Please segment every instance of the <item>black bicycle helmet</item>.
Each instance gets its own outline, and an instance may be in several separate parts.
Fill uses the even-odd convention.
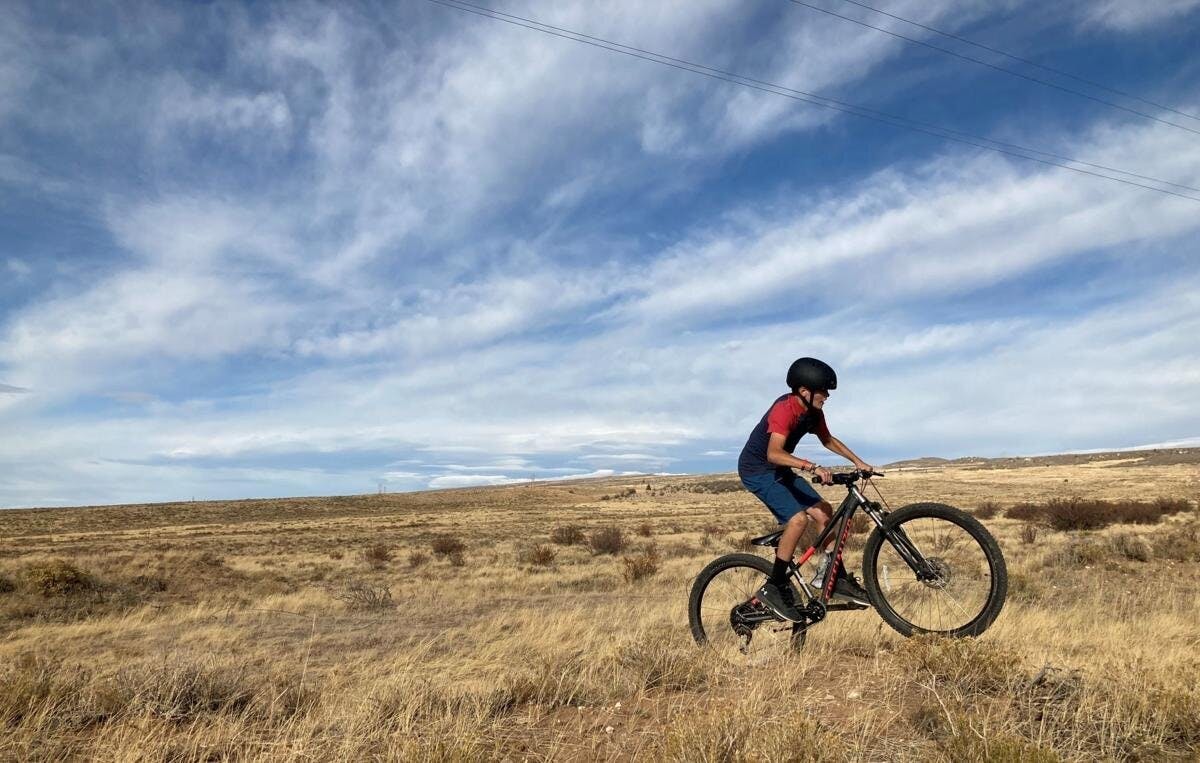
[[[823,361],[809,357],[803,357],[794,361],[789,368],[787,375],[787,386],[794,391],[801,387],[807,387],[810,391],[821,390],[835,390],[837,386],[837,378],[834,369]]]

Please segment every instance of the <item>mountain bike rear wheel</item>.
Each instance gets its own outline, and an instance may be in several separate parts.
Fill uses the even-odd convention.
[[[863,554],[864,583],[873,605],[885,622],[905,636],[921,633],[934,633],[957,637],[979,635],[987,629],[1000,613],[1007,593],[1007,571],[1000,548],[989,532],[972,516],[951,506],[935,503],[919,503],[903,507],[888,515],[882,528],[877,528],[868,539]],[[930,566],[924,579],[910,566],[900,548],[908,542]]]
[[[689,621],[692,634],[698,644],[713,649],[730,661],[741,664],[762,664],[799,650],[803,645],[806,633],[805,625],[781,620],[755,598],[755,594],[771,574],[772,566],[768,560],[752,554],[738,553],[718,558],[705,567],[696,578],[689,597]]]

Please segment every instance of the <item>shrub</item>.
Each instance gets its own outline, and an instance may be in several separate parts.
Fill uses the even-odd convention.
[[[1110,552],[1110,548],[1096,539],[1078,536],[1070,538],[1064,546],[1049,553],[1043,560],[1043,567],[1082,567],[1096,564],[1106,559]]]
[[[714,480],[706,480],[693,483],[691,487],[692,492],[717,494],[741,491],[745,489],[739,480],[728,479],[722,480],[716,479]]]
[[[582,530],[577,526],[573,525],[555,526],[550,535],[550,540],[556,544],[567,546],[576,545],[584,542],[585,536]]]
[[[589,546],[594,554],[618,554],[624,549],[625,541],[622,531],[616,527],[607,527],[594,530],[588,538]]]
[[[455,556],[460,560],[466,549],[465,543],[457,537],[451,536],[439,536],[434,538],[431,544],[431,549],[435,555],[445,557],[454,560]]]
[[[1077,497],[1055,498],[1041,504],[1023,503],[1013,506],[1007,513],[1008,517],[1047,524],[1059,531],[1093,530],[1120,523],[1135,524],[1154,524],[1159,522],[1163,516],[1190,509],[1189,502],[1179,499],[1161,498],[1151,502],[1125,501],[1105,501]]]
[[[1036,542],[1038,535],[1038,529],[1037,525],[1028,522],[1023,525],[1020,531],[1020,538],[1023,543],[1028,544],[1032,544]]]
[[[9,577],[5,575],[0,575],[0,594],[15,592],[16,587],[15,582]]]
[[[980,519],[990,519],[995,517],[1000,513],[1001,507],[999,503],[990,500],[986,500],[979,503],[976,508],[975,513],[976,517]]]
[[[636,487],[629,487],[617,493],[609,495],[602,495],[599,500],[603,501],[614,500],[619,500],[636,496],[637,491]]]
[[[519,560],[524,564],[536,567],[547,567],[552,565],[556,557],[556,552],[552,547],[542,544],[535,544],[522,552],[519,556]]]
[[[1115,551],[1121,556],[1130,560],[1144,562],[1150,561],[1153,555],[1152,547],[1148,541],[1140,536],[1133,533],[1122,533],[1112,537],[1112,544]]]
[[[650,537],[653,533],[653,529],[649,523],[644,522],[639,525],[636,531],[639,536],[644,537]]]
[[[395,604],[389,588],[379,585],[374,585],[365,581],[355,580],[340,588],[333,588],[327,589],[330,596],[346,605],[347,609],[363,611],[375,611],[394,608]]]
[[[1153,547],[1154,555],[1158,557],[1178,561],[1193,562],[1200,562],[1200,523],[1193,521],[1174,529],[1168,534],[1159,535],[1154,541]]]
[[[1192,507],[1190,502],[1184,499],[1171,498],[1167,497],[1160,497],[1154,502],[1157,509],[1161,515],[1168,515],[1190,511]]]
[[[626,581],[631,583],[639,581],[653,575],[658,571],[661,558],[656,545],[648,544],[640,553],[634,556],[623,558],[623,576]]]
[[[408,566],[413,569],[417,569],[421,567],[429,561],[429,555],[419,551],[412,551],[407,558]]]
[[[392,551],[387,545],[380,543],[368,546],[363,550],[362,555],[365,562],[373,569],[383,569],[392,559]]]
[[[66,560],[60,559],[50,559],[43,561],[31,562],[22,570],[21,577],[26,585],[36,593],[46,597],[66,596],[96,590],[96,582],[92,576]]]

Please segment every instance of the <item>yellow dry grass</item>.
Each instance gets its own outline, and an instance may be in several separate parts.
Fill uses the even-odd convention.
[[[634,478],[416,494],[0,512],[0,759],[207,760],[241,759],[542,760],[1057,760],[1195,758],[1200,751],[1200,596],[1197,592],[1200,517],[1190,511],[1159,523],[1064,534],[1002,517],[986,521],[1005,551],[1011,579],[1009,602],[997,623],[979,640],[901,639],[872,612],[835,613],[812,631],[803,654],[756,668],[732,665],[695,646],[688,632],[685,596],[701,566],[769,527],[766,510],[725,476]],[[1149,465],[1113,458],[1108,463],[1024,465],[1003,469],[956,465],[896,471],[880,483],[891,506],[933,499],[970,509],[988,499],[1004,506],[1066,494],[1109,499],[1194,498],[1200,478],[1196,464]],[[32,591],[25,571],[56,558],[87,577],[68,593]],[[620,527],[626,548],[615,554],[595,553],[587,542],[553,543],[552,531],[575,526],[585,534]],[[464,566],[432,549],[448,536],[465,541]],[[625,558],[654,557],[658,569],[630,576]]]

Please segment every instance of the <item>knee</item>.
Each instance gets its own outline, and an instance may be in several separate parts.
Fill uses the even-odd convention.
[[[815,520],[822,524],[826,523],[830,518],[832,514],[832,507],[828,502],[822,501],[815,504],[808,509],[808,513]]]
[[[799,527],[803,528],[808,522],[809,518],[805,512],[799,512],[791,517],[787,522],[787,525],[792,528]]]

